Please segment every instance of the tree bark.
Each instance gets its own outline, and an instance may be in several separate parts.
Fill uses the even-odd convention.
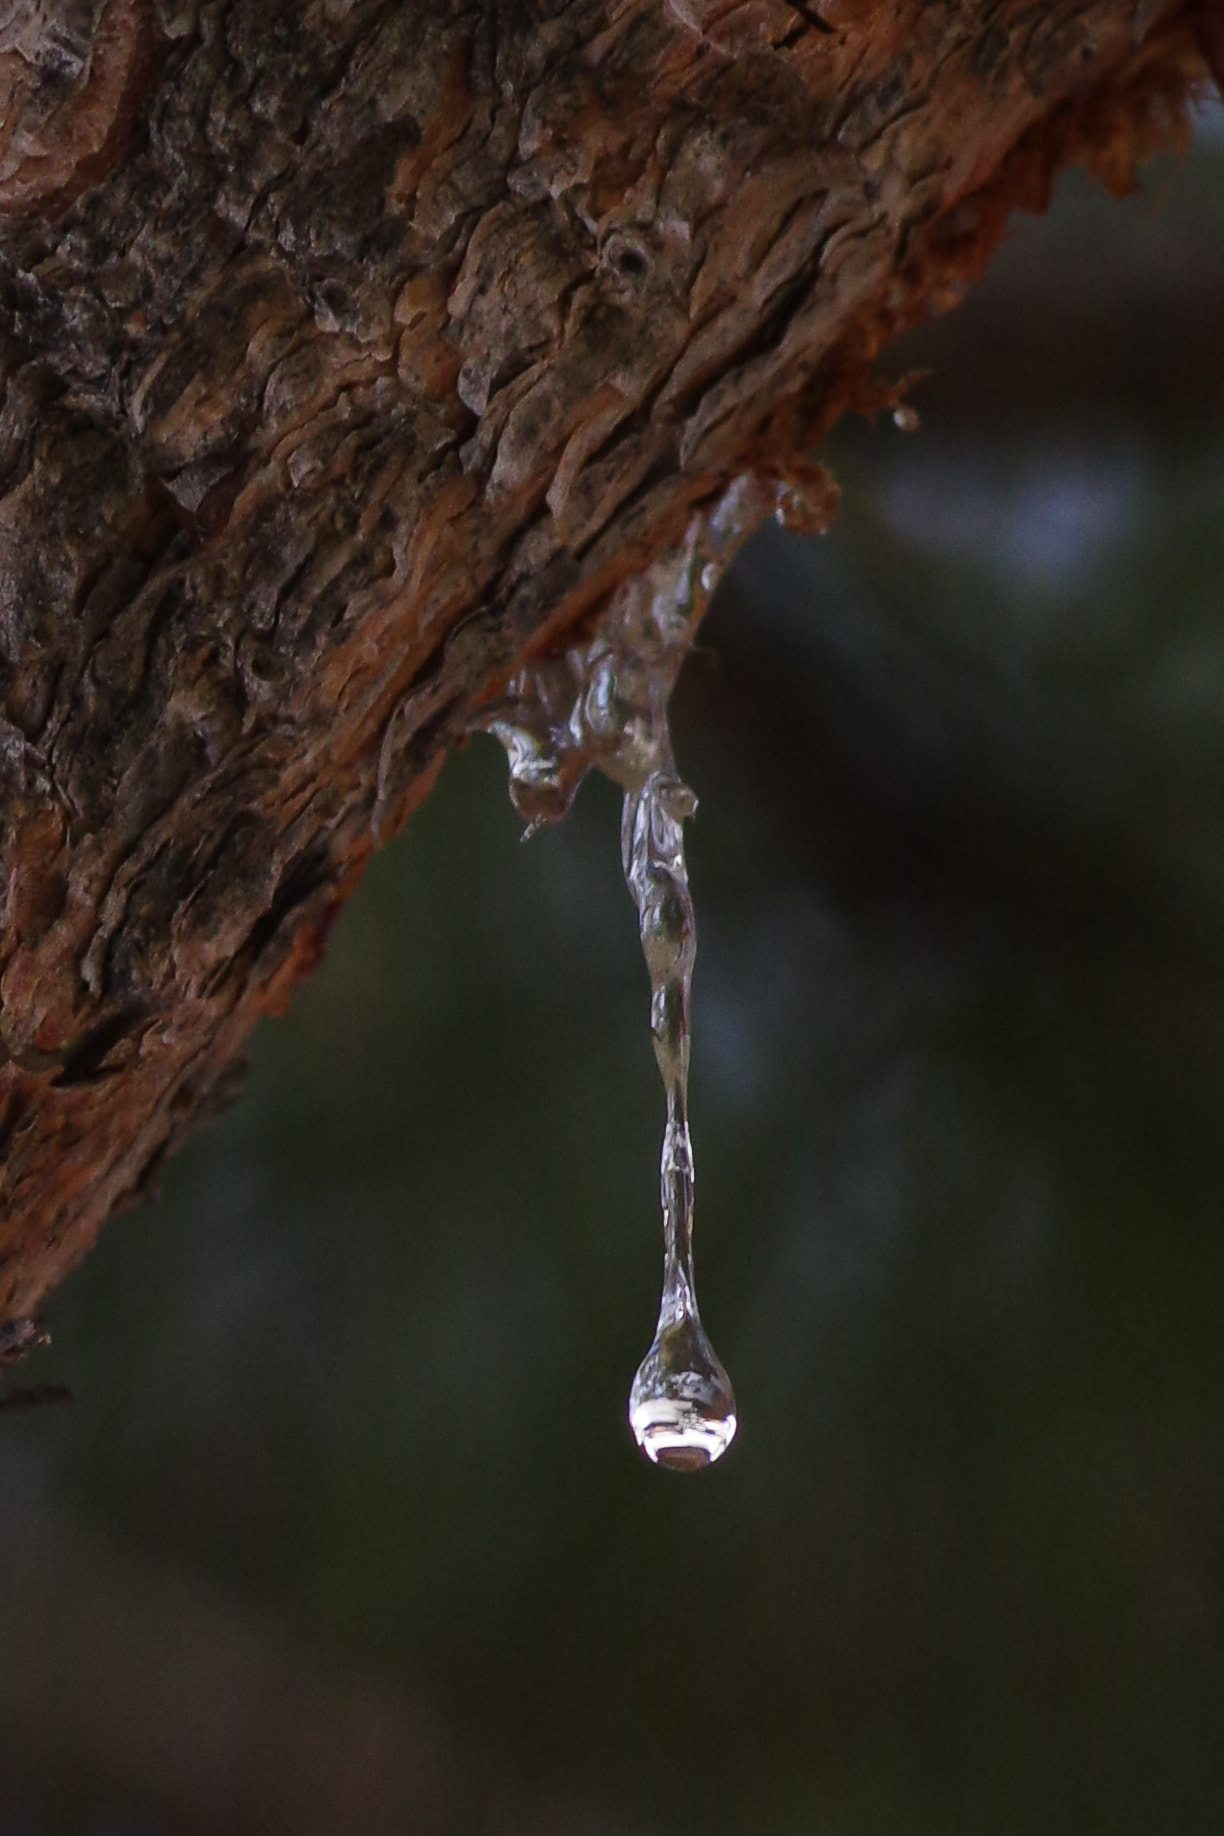
[[[841,412],[893,400],[870,366],[893,331],[952,302],[983,266],[1015,205],[1042,208],[1059,167],[1081,157],[1121,190],[1143,154],[1184,134],[1186,97],[1221,55],[1220,7],[1173,0],[742,0],[0,0],[0,846],[0,1138],[3,1144],[0,1321],[23,1321],[88,1247],[108,1213],[149,1188],[164,1152],[229,1095],[243,1038],[313,964],[379,833],[402,824],[446,754],[520,661],[606,608],[621,583],[674,546],[736,474],[786,481]]]

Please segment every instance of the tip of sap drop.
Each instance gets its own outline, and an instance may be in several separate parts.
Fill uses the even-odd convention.
[[[737,1419],[733,1412],[710,1416],[692,1402],[665,1398],[650,1398],[630,1412],[630,1423],[639,1447],[652,1463],[677,1472],[698,1470],[714,1463],[728,1448],[736,1433]]]
[[[921,424],[919,413],[911,404],[902,402],[896,406],[893,413],[893,421],[898,430],[908,434],[917,432]]]

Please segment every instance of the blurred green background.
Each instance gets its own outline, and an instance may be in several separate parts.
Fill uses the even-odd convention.
[[[1045,221],[1024,220],[967,306],[888,355],[894,373],[924,364],[921,433],[847,426],[826,454],[844,485],[843,515],[823,543],[763,535],[726,580],[676,695],[676,749],[702,804],[689,838],[699,929],[692,1092],[702,1313],[739,1392],[741,1438],[718,1469],[691,1479],[649,1470],[630,1443],[624,1398],[654,1323],[661,1255],[655,1180],[662,1115],[633,910],[619,877],[617,794],[591,781],[566,824],[521,848],[495,744],[475,739],[403,836],[377,860],[290,1015],[257,1036],[245,1099],[170,1166],[160,1205],[116,1222],[49,1310],[54,1343],[20,1379],[70,1383],[76,1403],[0,1417],[0,1831],[6,1836],[375,1831],[591,1836],[939,1836],[943,1832],[1219,1832],[1224,1822],[1224,138],[1213,103],[1187,162],[1154,167],[1137,199],[1117,205],[1072,174]]]

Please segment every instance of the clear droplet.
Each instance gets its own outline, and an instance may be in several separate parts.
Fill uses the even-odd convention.
[[[652,1462],[673,1470],[694,1471],[717,1460],[733,1440],[737,1425],[736,1404],[730,1381],[698,1319],[694,1314],[676,1322],[662,1322],[653,1344],[638,1369],[629,1397],[629,1420],[638,1445]]]
[[[901,403],[894,408],[893,421],[898,430],[907,434],[912,434],[919,430],[921,424],[919,412],[910,403]]]

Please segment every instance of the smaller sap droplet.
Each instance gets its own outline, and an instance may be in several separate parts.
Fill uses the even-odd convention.
[[[734,1437],[737,1425],[736,1404],[731,1384],[696,1315],[688,1313],[662,1324],[636,1375],[629,1398],[629,1421],[640,1449],[655,1463],[672,1470],[691,1471],[710,1465],[724,1453]]]
[[[720,570],[713,561],[706,563],[701,570],[700,583],[703,591],[707,594],[712,594],[718,582]]]
[[[807,532],[812,520],[812,507],[807,495],[800,487],[791,482],[780,487],[777,496],[775,511],[775,520],[781,527],[799,532]]]
[[[918,411],[910,403],[901,403],[894,408],[893,419],[894,423],[898,430],[907,434],[915,433],[919,430],[921,423]]]

